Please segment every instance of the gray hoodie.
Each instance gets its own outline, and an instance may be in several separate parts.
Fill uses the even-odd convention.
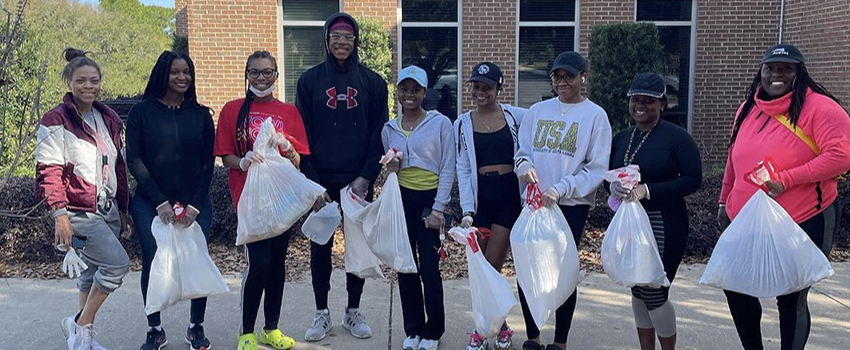
[[[402,152],[401,169],[416,167],[438,174],[439,180],[435,202],[432,209],[443,212],[450,199],[450,195],[455,176],[455,138],[451,121],[435,109],[427,112],[425,116],[408,137],[400,128],[397,120],[391,120],[384,124],[381,136],[385,152],[392,148]]]

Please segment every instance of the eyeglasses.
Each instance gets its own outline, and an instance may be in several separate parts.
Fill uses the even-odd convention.
[[[553,83],[557,84],[563,81],[564,82],[568,83],[572,82],[576,79],[577,75],[572,74],[558,75],[553,73],[553,74],[550,75],[551,80],[552,78]]]
[[[260,71],[261,70],[251,69],[247,71],[248,78],[249,77],[253,79],[258,78],[261,73],[264,77],[269,78],[273,77],[277,70],[273,69],[267,69]]]
[[[353,42],[356,38],[356,36],[352,35],[342,35],[334,33],[330,33],[329,36],[330,40],[333,41],[338,42],[342,41],[349,42]]]

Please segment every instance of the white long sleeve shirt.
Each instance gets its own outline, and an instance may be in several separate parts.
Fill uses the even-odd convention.
[[[587,99],[575,104],[562,103],[556,97],[533,105],[526,114],[519,130],[519,149],[515,157],[517,166],[524,162],[530,162],[536,171],[541,192],[554,187],[560,197],[559,204],[568,206],[581,205],[594,205],[596,188],[602,183],[604,174],[608,168],[612,138],[612,131],[606,112],[599,106]]]

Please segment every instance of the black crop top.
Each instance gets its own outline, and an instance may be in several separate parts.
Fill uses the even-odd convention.
[[[514,144],[510,129],[506,124],[503,128],[495,132],[487,133],[474,132],[473,137],[475,148],[476,163],[478,168],[490,165],[503,165],[501,164],[513,165],[514,161]]]

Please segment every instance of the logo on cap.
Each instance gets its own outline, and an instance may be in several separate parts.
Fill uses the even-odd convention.
[[[773,49],[772,55],[789,55],[789,53],[784,49],[786,48],[778,48],[774,50]]]
[[[488,74],[490,70],[489,68],[486,64],[482,64],[482,65],[478,67],[478,73],[482,75]]]

